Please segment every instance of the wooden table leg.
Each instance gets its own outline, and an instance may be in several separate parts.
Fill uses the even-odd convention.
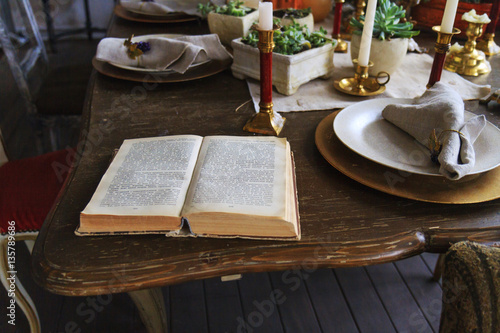
[[[168,332],[166,312],[161,288],[152,288],[150,289],[128,292],[128,293],[137,307],[141,318],[144,324],[147,329],[148,333]]]

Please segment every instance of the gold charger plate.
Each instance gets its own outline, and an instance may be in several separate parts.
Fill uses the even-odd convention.
[[[114,14],[119,17],[128,20],[140,22],[153,23],[171,23],[192,21],[197,20],[197,17],[182,13],[172,13],[168,15],[162,16],[155,16],[131,12],[127,10],[120,4],[116,4],[114,8]]]
[[[315,143],[322,156],[334,167],[342,173],[360,183],[383,192],[410,199],[429,202],[449,204],[468,204],[488,201],[500,198],[500,167],[478,175],[467,176],[457,181],[452,181],[442,177],[437,177],[414,174],[390,168],[371,161],[352,151],[339,140],[333,130],[333,122],[339,110],[324,118],[317,126],[315,136]]]
[[[172,72],[150,72],[134,71],[121,68],[112,65],[106,62],[98,60],[94,57],[92,60],[93,67],[99,72],[104,75],[119,79],[140,82],[144,82],[163,83],[188,81],[202,78],[214,75],[226,69],[231,65],[232,59],[228,59],[224,61],[218,60],[213,60],[203,65],[191,67],[183,74]]]

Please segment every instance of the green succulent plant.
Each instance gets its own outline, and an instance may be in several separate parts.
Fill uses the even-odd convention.
[[[222,6],[218,6],[213,4],[209,2],[205,5],[201,4],[203,3],[198,4],[197,9],[204,17],[208,15],[208,13],[213,12],[226,15],[237,16],[244,16],[254,11],[255,9],[248,7],[244,6],[244,2],[239,0],[234,1],[230,1],[226,4]]]
[[[296,19],[307,17],[312,11],[311,7],[307,7],[309,8],[301,9],[290,8],[274,10],[273,12],[273,16],[283,18],[288,17]]]
[[[327,37],[327,31],[322,27],[316,31],[310,32],[306,25],[303,26],[296,22],[292,19],[293,23],[289,25],[281,27],[280,29],[274,33],[273,38],[275,45],[273,52],[287,55],[291,55],[314,48],[320,47],[328,43],[334,44],[337,42]],[[251,30],[248,36],[241,38],[243,43],[251,46],[256,47],[259,40],[258,32],[255,30]],[[277,20],[273,23],[278,24],[280,20]]]
[[[394,3],[388,0],[380,0],[377,8],[375,14],[373,30],[373,37],[382,40],[394,38],[410,38],[419,34],[419,31],[413,30],[413,24],[409,22],[404,22],[404,20],[406,13],[402,6],[398,6]],[[350,25],[355,28],[354,33],[361,35],[364,25],[365,16],[360,16],[360,20],[358,20],[353,17],[350,22]]]

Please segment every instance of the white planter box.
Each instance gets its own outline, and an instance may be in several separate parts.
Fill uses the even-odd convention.
[[[305,51],[291,56],[273,53],[273,71],[272,76],[273,84],[279,93],[286,95],[293,95],[301,85],[317,78],[327,79],[333,75],[334,70],[333,55],[334,45],[329,43],[321,47]],[[258,49],[242,43],[240,39],[233,40],[232,45],[233,51],[233,62],[231,69],[234,77],[239,79],[252,78],[260,80],[260,54]]]
[[[257,22],[259,18],[259,14],[257,10],[247,15],[240,17],[234,16],[215,13],[209,13],[207,18],[210,32],[218,35],[220,39],[223,44],[230,45],[232,40],[240,37],[244,37],[248,35],[250,29],[253,23]]]

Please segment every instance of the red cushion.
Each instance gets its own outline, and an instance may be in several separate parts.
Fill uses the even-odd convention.
[[[39,230],[52,206],[68,174],[70,164],[73,160],[75,154],[73,150],[62,150],[49,153],[40,156],[7,162],[0,169],[0,233],[6,233],[9,221],[15,221],[16,232]]]

